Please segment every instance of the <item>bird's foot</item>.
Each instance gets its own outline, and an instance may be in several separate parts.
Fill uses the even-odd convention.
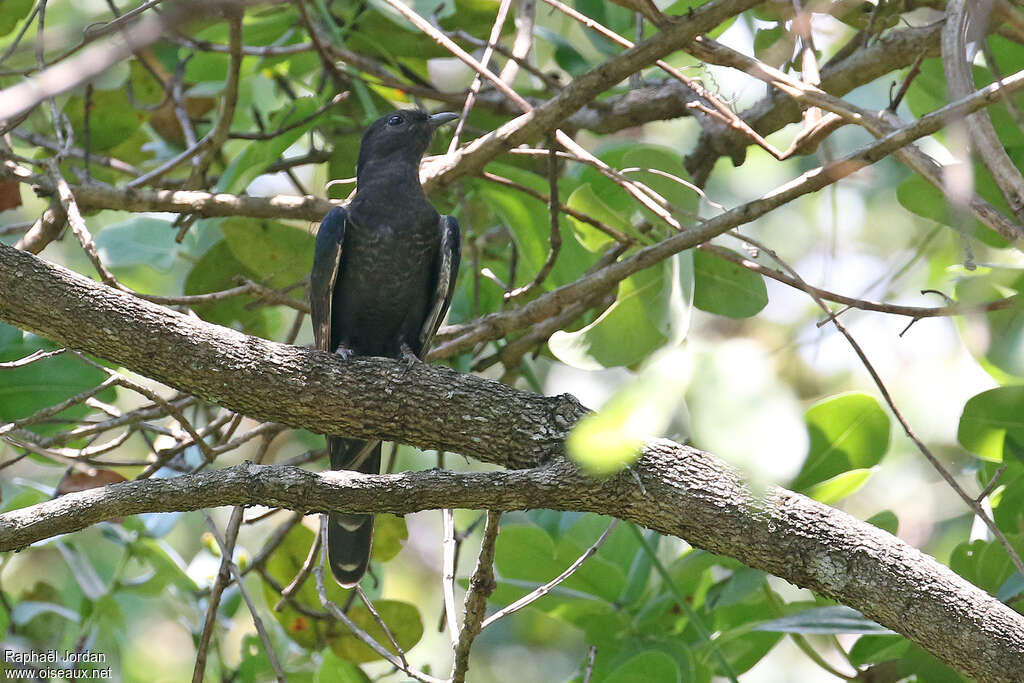
[[[403,381],[410,371],[418,364],[422,362],[420,358],[415,354],[409,345],[403,342],[400,347],[402,358],[405,362],[405,366],[400,376]]]
[[[354,357],[355,353],[346,345],[342,342],[336,349],[334,353],[339,356],[343,360],[349,360]]]

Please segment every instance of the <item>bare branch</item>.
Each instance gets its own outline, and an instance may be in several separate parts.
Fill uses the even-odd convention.
[[[486,515],[487,519],[475,570],[470,580],[469,589],[465,598],[465,614],[462,628],[457,637],[455,653],[451,678],[452,683],[463,683],[469,667],[469,656],[473,641],[481,630],[486,611],[487,600],[496,587],[493,568],[495,549],[502,512],[489,510]]]

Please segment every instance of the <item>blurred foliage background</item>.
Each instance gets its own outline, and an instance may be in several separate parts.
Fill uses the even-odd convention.
[[[651,64],[560,119],[559,126],[616,173],[605,173],[561,144],[553,166],[543,136],[431,191],[437,208],[458,218],[464,230],[463,267],[448,322],[435,345],[435,360],[547,394],[570,392],[599,413],[574,432],[569,451],[597,473],[618,471],[651,434],[688,441],[735,464],[757,485],[778,484],[810,495],[898,535],[1019,610],[1024,606],[1024,578],[978,514],[987,515],[1019,555],[1024,547],[1024,257],[1008,238],[977,219],[969,199],[976,194],[1022,231],[983,160],[969,161],[963,126],[945,128],[918,146],[946,170],[939,188],[891,157],[778,207],[756,221],[623,278],[614,291],[590,290],[573,311],[477,345],[450,343],[484,315],[516,307],[674,234],[764,195],[873,139],[857,125],[814,132],[816,116],[737,68],[704,64],[680,45],[664,61],[706,89],[703,95]],[[384,0],[245,4],[235,35],[231,6],[149,2],[5,0],[0,15],[0,85],[7,90],[139,28],[146,19],[164,21],[160,35],[3,124],[0,240],[217,323],[273,340],[312,344],[304,297],[319,203],[262,217],[162,212],[130,197],[133,190],[191,190],[257,197],[304,195],[342,199],[351,192],[361,130],[393,107],[461,110],[476,74]],[[502,517],[491,610],[509,604],[555,577],[602,537],[597,552],[552,592],[484,630],[473,648],[472,681],[681,681],[960,680],[960,676],[909,641],[843,607],[741,564],[633,526],[593,515],[536,510]],[[142,515],[43,542],[0,559],[0,625],[5,650],[102,652],[115,680],[152,681],[274,680],[272,664],[237,583],[229,582],[208,618],[223,553],[209,526],[222,536],[231,511]],[[0,370],[1,509],[18,509],[69,491],[140,476],[162,477],[249,460],[324,466],[322,436],[253,421],[120,370],[130,383],[108,382],[110,368],[70,351]],[[939,28],[949,9],[944,1],[808,2],[744,7],[709,34],[731,48],[873,112],[890,107],[909,122],[948,103]],[[290,681],[404,680],[392,667],[324,612],[311,579],[275,612],[273,608],[309,554],[319,522],[284,511],[249,509],[232,549],[275,656]],[[479,60],[492,34],[499,40],[489,68],[537,107],[624,49],[551,4],[484,0],[417,0],[405,4]],[[441,608],[441,516],[429,512],[379,519],[372,576],[363,586],[413,667],[445,677],[453,658]],[[971,17],[974,88],[1024,68],[1023,15],[1009,3],[995,3],[992,15]],[[631,41],[654,36],[705,1],[640,3],[575,0],[568,5]],[[906,435],[863,360],[796,280],[810,284],[857,341],[906,421],[939,464],[978,505],[967,505]],[[487,134],[520,113],[504,94],[484,80],[455,145]],[[1018,167],[1024,145],[1018,97],[1006,96],[989,109],[998,140]],[[444,467],[486,469],[463,458],[399,446],[384,455],[390,471]],[[474,565],[483,513],[455,513],[460,593]],[[0,323],[0,363],[57,349],[44,339]],[[66,182],[91,234],[83,236],[54,196]],[[393,650],[370,611],[356,600],[349,616]],[[554,181],[560,202],[554,248],[548,198]],[[816,142],[778,160],[797,136],[810,134]],[[735,111],[767,140],[735,130]],[[450,150],[452,130],[439,133],[431,152]],[[343,605],[349,597],[331,584],[328,596]]]

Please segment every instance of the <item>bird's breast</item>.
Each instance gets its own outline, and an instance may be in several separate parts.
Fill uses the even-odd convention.
[[[396,342],[419,328],[429,312],[433,283],[432,271],[440,245],[440,235],[437,218],[405,222],[399,217],[381,216],[372,222],[358,219],[351,221],[346,233],[338,279],[335,289],[334,323],[347,339],[357,354],[396,356]]]

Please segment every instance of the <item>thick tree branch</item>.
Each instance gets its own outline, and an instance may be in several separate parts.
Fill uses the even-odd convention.
[[[610,514],[736,558],[838,600],[907,635],[945,661],[984,681],[1010,680],[1024,668],[1024,618],[931,559],[889,535],[829,507],[779,488],[757,496],[747,489],[736,472],[712,456],[668,441],[650,442],[631,472],[602,482],[586,477],[561,456],[565,434],[586,411],[571,396],[545,397],[446,369],[417,365],[406,373],[404,364],[384,359],[342,360],[331,354],[265,341],[179,314],[0,244],[0,318],[69,346],[102,356],[135,371],[247,415],[316,431],[388,439],[456,452],[522,470],[469,474],[435,471],[388,476],[318,475],[291,468],[244,466],[176,479],[139,481],[76,494],[0,516],[0,550],[8,550],[110,518],[146,511],[190,510],[220,505],[273,504],[303,511],[338,510],[401,513],[451,506],[505,510],[540,507]]]
[[[745,486],[737,472],[709,454],[664,440],[650,441],[632,471],[607,480],[590,479],[562,458],[540,468],[482,473],[457,473],[441,470],[372,476],[343,472],[316,474],[292,467],[245,464],[202,474],[125,483],[73,494],[0,516],[0,550],[12,550],[43,538],[80,529],[103,520],[142,512],[192,510],[223,505],[275,505],[306,512],[334,510],[403,514],[448,506],[502,510],[537,508],[586,511],[611,515],[688,541],[713,552],[725,554],[854,607],[880,623],[901,632],[952,665],[981,681],[1013,681],[1024,667],[1024,618],[931,558],[877,528],[803,496],[776,487],[756,496]],[[494,428],[493,421],[479,423],[481,433]]]
[[[522,468],[535,465],[560,452],[565,433],[585,411],[572,397],[544,397],[450,370],[381,359],[342,360],[335,355],[252,337],[181,314],[94,281],[0,243],[0,319],[47,337],[67,347],[97,355],[164,383],[251,417],[327,433],[414,443],[427,448],[458,452],[500,465]],[[485,437],[479,430],[481,421],[495,424]]]

